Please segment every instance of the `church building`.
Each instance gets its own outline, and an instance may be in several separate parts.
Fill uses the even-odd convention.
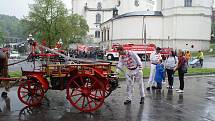
[[[102,39],[102,35],[108,34],[108,30],[107,33],[102,33],[101,29],[100,28],[101,23],[102,23],[118,15],[121,15],[129,12],[138,11],[153,11],[154,8],[155,10],[155,4],[154,0],[72,0],[72,9],[73,13],[76,13],[80,15],[84,16],[87,22],[89,27],[89,31],[86,38],[87,40],[93,43],[99,43]]]
[[[110,48],[112,44],[122,44],[126,43],[141,44],[147,43],[145,44],[153,43],[157,46],[164,47],[171,47],[175,49],[184,49],[193,51],[209,49],[209,44],[211,37],[211,20],[212,14],[213,0],[73,0],[73,12],[84,16],[88,24],[90,29],[87,36],[87,40],[95,43],[99,43],[104,49]],[[144,36],[146,36],[146,40],[144,40]]]

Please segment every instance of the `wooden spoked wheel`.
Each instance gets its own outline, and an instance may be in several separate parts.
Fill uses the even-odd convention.
[[[105,89],[105,98],[106,98],[112,93],[111,84],[110,86],[109,81],[105,80],[106,81],[104,85]],[[91,97],[93,98],[98,99],[101,97],[95,96]]]
[[[67,98],[71,104],[72,105],[79,110],[85,112],[91,112],[96,110],[101,107],[104,102],[105,96],[105,90],[106,90],[103,83],[101,82],[96,78],[91,75],[85,74],[80,74],[70,79],[67,85]]]
[[[111,86],[110,84],[106,84],[105,87],[106,87],[105,92],[105,98],[106,98],[112,93]]]
[[[29,106],[35,106],[41,103],[42,100],[44,96],[44,89],[42,87],[41,83],[40,83],[37,81],[33,79],[29,79],[31,78],[25,80],[24,79],[20,85],[19,84],[18,91],[18,97],[22,103],[23,103]]]

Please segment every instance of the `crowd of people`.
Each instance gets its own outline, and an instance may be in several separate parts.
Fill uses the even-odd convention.
[[[105,52],[100,49],[94,49],[87,51],[80,51],[77,49],[73,49],[69,50],[69,53],[71,57],[76,58],[90,58],[99,59],[103,59],[104,57],[103,58],[104,54],[104,53]]]
[[[147,87],[146,88],[147,91],[154,90],[158,90],[162,89],[162,86],[165,81],[165,77],[167,77],[168,83],[167,88],[171,90],[173,89],[174,79],[174,75],[176,71],[178,72],[179,82],[179,86],[176,90],[177,93],[183,93],[184,91],[184,76],[187,71],[191,57],[191,55],[190,51],[186,51],[179,50],[178,52],[174,51],[171,51],[169,55],[164,59],[160,54],[161,48],[157,47],[155,52],[151,53],[150,58],[150,74]],[[124,103],[126,105],[131,103],[132,99],[132,95],[134,87],[134,82],[137,81],[139,82],[140,100],[140,104],[144,103],[145,92],[144,91],[143,74],[142,70],[143,68],[141,60],[139,56],[135,53],[131,51],[128,51],[124,50],[122,46],[119,46],[117,50],[118,51],[120,56],[118,64],[116,67],[117,68],[116,72],[119,73],[120,71],[124,72],[127,84],[127,95],[126,99]],[[197,58],[200,62],[201,64],[201,68],[203,65],[203,60],[204,56],[202,51],[199,51]],[[123,66],[127,68],[125,73],[124,69],[123,71]]]
[[[150,73],[147,90],[154,89],[162,89],[162,82],[166,81],[165,80],[165,75],[167,75],[168,80],[168,84],[167,88],[169,89],[173,89],[174,75],[175,72],[178,71],[179,81],[180,79],[180,84],[179,89],[177,89],[175,90],[179,93],[183,93],[184,87],[184,74],[187,73],[188,62],[185,56],[185,52],[184,52],[180,50],[179,51],[177,56],[175,51],[171,51],[170,55],[164,61],[162,58],[160,52],[161,49],[158,46],[156,49],[156,52],[151,54],[150,57],[151,64],[150,69]]]

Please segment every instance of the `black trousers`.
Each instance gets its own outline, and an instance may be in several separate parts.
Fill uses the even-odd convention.
[[[182,90],[184,89],[184,73],[180,67],[178,70],[179,79],[180,83],[180,85],[179,89]]]
[[[203,65],[203,59],[199,59],[199,61],[202,68]]]
[[[158,83],[157,81],[157,89],[162,89],[162,80],[161,83]]]
[[[169,86],[173,86],[174,78],[174,70],[170,69],[166,69],[167,73],[168,81]]]

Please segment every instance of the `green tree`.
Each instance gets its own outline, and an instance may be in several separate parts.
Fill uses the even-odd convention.
[[[38,37],[36,38],[40,41],[44,39],[46,40],[49,47],[53,47],[57,41],[61,38],[62,39],[64,44],[65,44],[64,47],[68,47],[68,44],[74,41],[77,41],[77,39],[74,39],[74,37],[73,33],[78,34],[75,36],[79,36],[81,38],[85,36],[87,31],[89,29],[85,29],[87,25],[85,24],[83,30],[79,30],[83,25],[84,21],[86,22],[83,18],[77,15],[78,17],[75,17],[72,15],[68,15],[68,12],[61,0],[35,0],[35,4],[30,5],[30,10],[29,14],[26,18],[22,20],[22,22],[27,29],[26,28],[26,33],[32,33]],[[76,24],[81,27],[75,27],[73,19],[76,19],[74,18],[79,18],[76,20],[80,22],[79,23],[78,25],[76,21]],[[86,31],[86,32],[82,32],[85,31]]]
[[[77,14],[73,14],[73,15],[68,16],[69,32],[70,36],[68,37],[70,37],[68,42],[69,44],[71,43],[82,42],[83,36],[84,38],[89,30],[89,28],[86,21],[83,17],[84,16],[81,16]]]
[[[3,32],[1,31],[1,27],[0,29],[0,46],[4,43]]]
[[[23,30],[24,28],[21,24],[19,18],[18,20],[15,16],[11,16],[5,15],[0,14],[0,23],[1,31],[3,32],[5,37],[13,37],[24,38],[27,36],[23,34]]]
[[[47,42],[49,46],[53,46],[56,42],[60,38],[63,31],[60,31],[66,26],[61,26],[63,22],[64,23],[65,23],[67,11],[65,8],[63,3],[59,0],[35,0],[35,4],[32,4],[30,7],[30,11],[28,16],[23,20],[22,21],[25,25],[27,27],[26,32],[32,33],[34,34],[43,33],[39,35],[38,36],[38,40],[40,40],[45,39]]]

